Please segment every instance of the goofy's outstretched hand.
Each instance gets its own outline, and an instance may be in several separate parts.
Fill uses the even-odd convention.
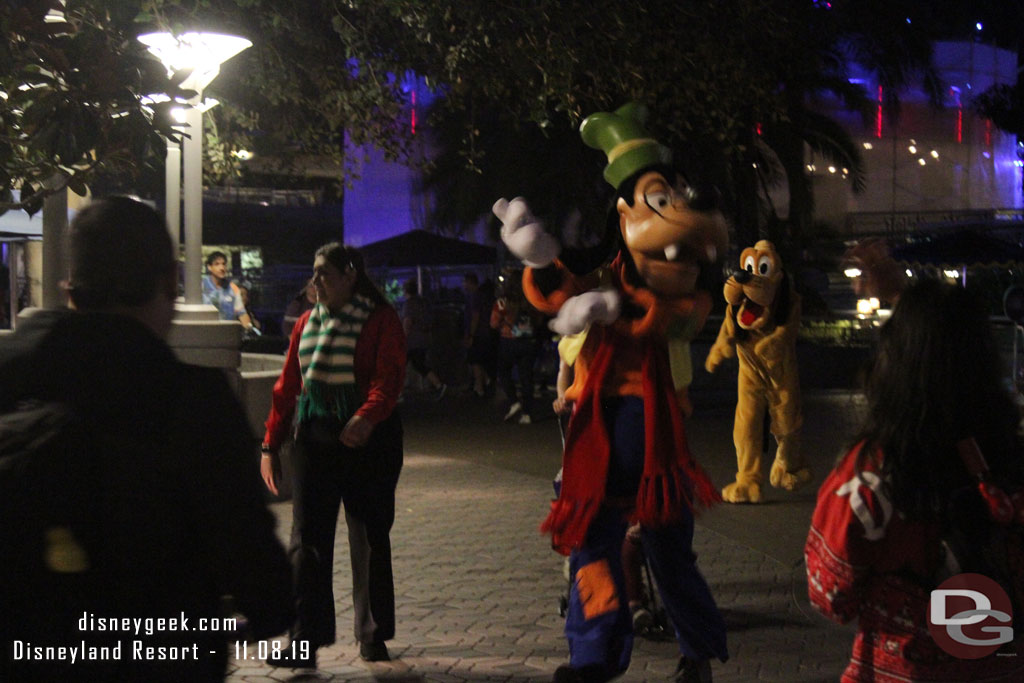
[[[557,257],[561,250],[560,246],[553,236],[546,232],[542,223],[531,212],[524,198],[517,197],[510,201],[503,198],[497,200],[492,209],[495,216],[502,222],[501,237],[503,242],[512,254],[522,261],[524,265],[536,268],[542,268],[551,264]]]

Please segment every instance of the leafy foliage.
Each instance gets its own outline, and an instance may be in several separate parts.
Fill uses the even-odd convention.
[[[163,159],[162,134],[170,131],[166,105],[147,109],[140,100],[147,93],[174,93],[176,83],[133,37],[144,27],[180,32],[200,27],[250,36],[254,46],[229,61],[205,94],[221,99],[206,134],[208,180],[229,182],[240,171],[231,153],[245,148],[270,161],[262,170],[280,177],[293,168],[321,162],[351,179],[361,160],[345,157],[346,142],[377,145],[389,159],[417,160],[408,127],[399,124],[409,104],[405,76],[413,71],[444,95],[430,114],[441,152],[424,184],[442,196],[433,224],[456,232],[488,210],[497,195],[523,193],[558,221],[574,207],[585,209],[584,224],[599,227],[607,189],[601,182],[601,153],[583,148],[575,132],[584,116],[637,98],[651,107],[651,132],[671,147],[693,175],[721,185],[739,229],[753,236],[778,217],[763,202],[763,187],[784,175],[794,196],[793,234],[810,225],[810,194],[802,168],[803,143],[848,167],[857,185],[862,177],[856,148],[835,123],[810,113],[809,97],[826,91],[854,110],[865,108],[865,93],[847,79],[846,62],[851,56],[878,74],[888,94],[917,79],[936,93],[940,90],[928,63],[935,25],[904,20],[922,4],[911,0],[799,0],[702,0],[626,3],[616,0],[215,0],[67,0],[63,24],[48,24],[44,16],[59,0],[27,0],[7,2],[0,9],[0,24],[9,40],[0,47],[0,87],[8,96],[0,102],[0,206],[11,208],[11,188],[21,186],[24,205],[35,209],[51,177],[80,189],[98,170],[134,173]]]
[[[162,154],[165,144],[161,135],[172,135],[169,103],[146,106],[141,100],[150,94],[184,95],[162,65],[133,38],[132,26],[139,9],[126,2],[83,1],[63,3],[53,0],[10,2],[0,5],[0,29],[6,37],[0,50],[0,212],[21,207],[32,213],[40,208],[45,196],[66,187],[85,195],[86,183],[101,169],[134,172],[144,163]],[[13,201],[13,188],[20,188],[20,202]]]
[[[1017,85],[997,84],[989,88],[973,100],[972,107],[981,115],[990,119],[999,129],[1017,136],[1024,138],[1024,83],[1018,81]]]

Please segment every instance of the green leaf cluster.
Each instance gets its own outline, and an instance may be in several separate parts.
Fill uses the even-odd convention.
[[[162,153],[165,145],[162,135],[173,135],[168,103],[147,106],[142,99],[152,94],[187,95],[135,38],[133,28],[140,9],[132,3],[118,2],[44,0],[35,2],[11,2],[0,5],[0,29],[7,39],[0,47],[0,212],[20,207],[32,213],[40,208],[46,196],[65,187],[85,195],[87,183],[101,170],[132,173]],[[14,201],[13,189],[20,189],[20,201]]]

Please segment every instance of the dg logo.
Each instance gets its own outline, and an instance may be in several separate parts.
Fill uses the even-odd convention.
[[[1012,615],[1011,601],[1002,587],[992,579],[980,574],[966,573],[951,577],[931,592],[927,617],[929,632],[938,645],[949,654],[962,659],[977,659],[994,653],[1000,646],[1013,640]]]

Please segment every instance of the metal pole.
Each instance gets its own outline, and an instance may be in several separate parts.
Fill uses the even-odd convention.
[[[184,292],[186,304],[202,304],[202,162],[202,112],[199,106],[202,101],[201,92],[186,111],[187,135],[183,144],[184,180],[183,194],[184,198],[184,233],[185,251]]]

